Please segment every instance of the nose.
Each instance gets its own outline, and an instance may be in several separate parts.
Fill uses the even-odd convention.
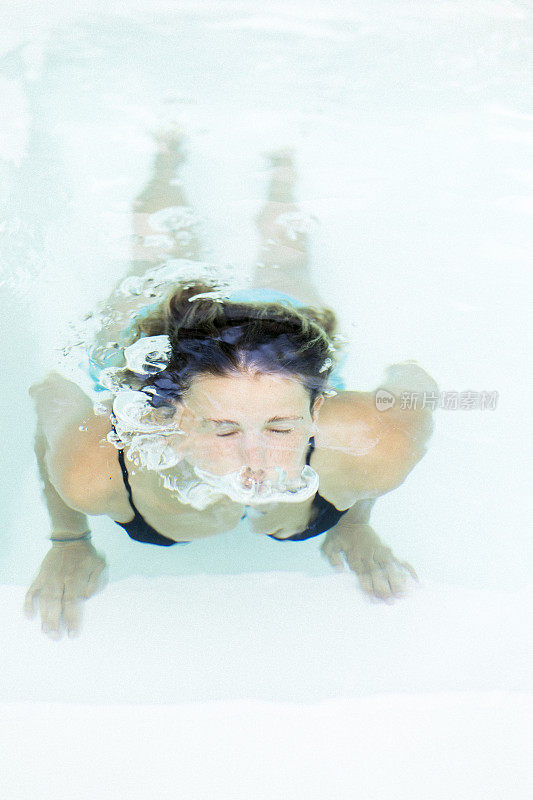
[[[247,474],[257,480],[263,480],[266,474],[265,469],[267,452],[266,454],[265,443],[260,441],[259,437],[253,436],[243,436],[241,452],[242,463],[247,467]]]

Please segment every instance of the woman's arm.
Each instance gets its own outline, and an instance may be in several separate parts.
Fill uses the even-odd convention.
[[[38,469],[42,484],[42,489],[51,524],[51,534],[61,534],[62,538],[75,538],[89,531],[87,516],[83,513],[70,507],[65,501],[51,482],[45,458],[47,450],[47,443],[39,424],[35,436],[35,452],[37,459]]]
[[[102,582],[101,577],[106,565],[104,557],[96,551],[91,542],[79,537],[89,531],[87,518],[85,514],[69,506],[50,479],[46,458],[49,446],[38,417],[35,445],[39,474],[43,485],[43,492],[50,519],[52,536],[62,540],[54,543],[43,561],[38,574],[26,593],[23,610],[28,620],[35,616],[34,600],[37,599],[41,616],[43,633],[56,640],[61,637],[61,620],[63,619],[70,638],[79,632],[81,620],[80,602],[95,594]]]
[[[105,500],[114,494],[118,486],[122,486],[122,477],[114,445],[106,440],[111,428],[110,414],[112,409],[112,401],[106,399],[101,404],[107,408],[107,413],[96,414],[92,402],[78,385],[56,372],[50,372],[42,382],[31,386],[30,392],[35,404],[41,452],[41,470],[46,470],[47,488],[52,508],[60,508],[61,518],[68,518],[70,513],[61,507],[61,499],[72,509],[96,515],[107,513],[101,509]]]
[[[362,498],[375,498],[398,487],[425,454],[434,426],[432,407],[421,402],[412,407],[402,404],[402,392],[424,394],[438,393],[437,383],[426,372],[412,362],[392,365],[387,371],[385,380],[375,392],[343,391],[331,399],[324,408],[323,416],[328,432],[327,447],[335,452],[336,470],[338,474],[336,488],[346,499],[345,506]],[[379,393],[385,391],[395,398],[392,405],[384,408],[379,405]]]
[[[337,570],[343,571],[345,563],[357,574],[362,590],[371,597],[387,601],[403,596],[408,573],[418,583],[418,575],[408,562],[398,560],[389,547],[385,546],[369,523],[371,509],[379,496],[398,487],[427,451],[427,445],[433,431],[432,407],[423,401],[438,395],[438,386],[431,376],[413,361],[390,366],[380,389],[394,396],[394,404],[382,410],[376,407],[376,393],[343,392],[338,396],[336,438],[339,462],[342,466],[342,486],[353,498],[353,504],[328,533],[321,547],[323,553]],[[418,402],[401,403],[404,391],[408,398],[412,395],[418,396]]]
[[[23,610],[26,617],[31,620],[35,615],[35,600],[40,612],[42,633],[55,640],[60,640],[62,619],[69,636],[74,637],[79,633],[81,622],[81,612],[80,603],[95,594],[106,582],[105,570],[106,562],[102,554],[98,553],[89,540],[79,538],[81,534],[88,532],[87,516],[71,508],[63,499],[50,481],[45,460],[46,440],[38,429],[35,440],[35,448],[40,476],[43,482],[45,499],[50,517],[52,535],[60,538],[62,542],[53,542],[25,596]]]
[[[391,549],[382,542],[372,527],[368,524],[371,511],[377,499],[358,499],[327,534],[321,546],[321,551],[337,571],[344,571],[346,562],[349,568],[357,574],[361,588],[370,598],[389,602],[404,595],[408,572],[414,580],[418,582],[418,577],[414,569],[408,562],[397,559]]]

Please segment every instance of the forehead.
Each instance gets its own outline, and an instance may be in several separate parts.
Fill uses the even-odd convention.
[[[231,411],[235,414],[241,414],[249,417],[256,414],[261,415],[268,411],[279,416],[290,415],[308,405],[308,392],[300,381],[284,376],[259,374],[251,375],[241,373],[233,376],[214,376],[206,375],[195,378],[184,398],[189,406],[193,407],[196,412],[208,416],[224,411]]]

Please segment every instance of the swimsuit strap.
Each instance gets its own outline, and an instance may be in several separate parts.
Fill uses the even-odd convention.
[[[124,454],[122,449],[118,449],[118,457],[122,472],[123,476],[123,480],[129,496],[130,505],[136,514],[138,513],[133,503],[132,493],[129,481],[129,478],[126,466],[125,465]],[[114,425],[112,425],[113,430],[116,434],[116,431]]]
[[[188,543],[189,542],[178,542],[161,534],[146,522],[134,505],[131,488],[125,463],[123,450],[119,449],[118,453],[118,457],[122,472],[124,484],[128,493],[130,505],[134,513],[134,518],[128,523],[115,522],[126,530],[131,539],[144,543],[165,546]],[[116,432],[113,425],[113,430]]]

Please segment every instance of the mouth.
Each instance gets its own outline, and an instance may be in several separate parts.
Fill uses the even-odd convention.
[[[249,505],[264,505],[280,502],[301,502],[317,490],[318,482],[318,477],[314,471],[306,465],[301,476],[298,480],[288,481],[285,471],[280,468],[276,468],[277,476],[272,481],[264,473],[259,477],[251,475],[249,471],[243,475],[242,472],[221,476],[214,475],[198,467],[194,468],[197,476],[214,490],[227,495],[237,502]]]
[[[250,489],[254,487],[259,488],[263,487],[263,482],[261,481],[255,481],[249,478],[242,481],[241,480],[241,484],[242,488],[246,489]]]

